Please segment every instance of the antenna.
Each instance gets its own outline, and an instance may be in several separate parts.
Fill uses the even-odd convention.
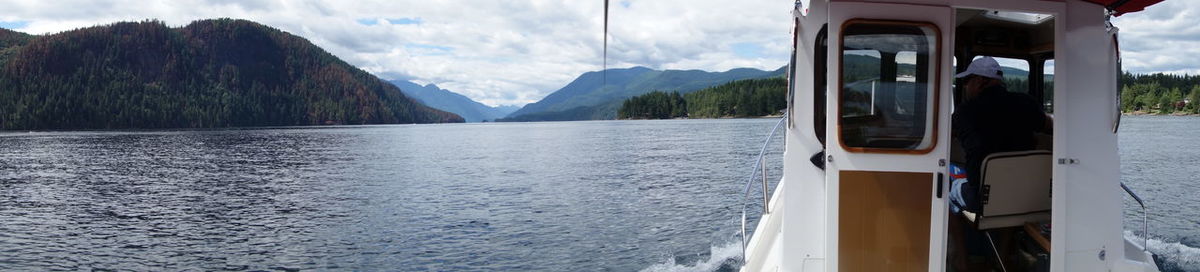
[[[601,87],[607,84],[606,78],[607,72],[607,47],[608,25],[608,14],[609,0],[604,0],[604,29],[603,46],[602,83]]]

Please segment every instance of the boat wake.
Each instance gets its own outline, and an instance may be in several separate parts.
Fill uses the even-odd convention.
[[[708,258],[690,261],[684,256],[672,256],[664,261],[650,266],[641,270],[644,272],[672,272],[695,271],[738,271],[741,266],[741,245],[737,241],[720,246],[714,246],[710,248]]]
[[[1200,248],[1193,247],[1177,242],[1168,242],[1152,238],[1148,240],[1148,246],[1151,252],[1154,253],[1156,262],[1162,271],[1179,271],[1200,272]],[[1129,231],[1125,231],[1125,237],[1136,243],[1142,241],[1142,237],[1136,235]]]
[[[710,247],[707,258],[691,256],[670,256],[665,260],[641,270],[643,272],[673,272],[696,271],[738,271],[741,266],[741,247],[739,243],[735,242],[719,246]],[[1200,272],[1200,248],[1193,247],[1177,242],[1168,242],[1153,238],[1148,240],[1149,247],[1155,255],[1155,260],[1162,272]],[[1136,242],[1143,239],[1127,230],[1124,237]]]

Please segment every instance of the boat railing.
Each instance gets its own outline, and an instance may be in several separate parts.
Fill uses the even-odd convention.
[[[1149,234],[1148,233],[1148,211],[1144,202],[1134,191],[1122,182],[1120,184],[1121,188],[1139,204],[1142,210],[1143,220],[1143,230],[1142,234],[1143,242],[1142,250],[1149,252],[1148,243]]]
[[[745,260],[747,245],[749,239],[746,234],[747,214],[747,208],[750,202],[750,192],[757,178],[761,173],[761,183],[763,196],[762,215],[765,216],[770,212],[769,207],[770,196],[768,188],[768,177],[765,163],[767,150],[776,132],[788,119],[788,113],[785,111],[780,119],[775,125],[765,139],[758,155],[755,161],[754,167],[746,181],[744,189],[741,213],[741,230],[740,234],[742,241],[742,251],[743,263]]]

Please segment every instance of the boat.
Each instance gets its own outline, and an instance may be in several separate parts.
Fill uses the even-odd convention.
[[[1139,11],[1162,0],[797,0],[794,11],[793,52],[789,72],[788,109],[774,129],[784,132],[783,176],[772,189],[763,170],[768,140],[746,182],[742,221],[743,271],[958,271],[953,262],[952,221],[961,219],[967,229],[983,234],[984,264],[971,271],[1159,271],[1152,252],[1147,246],[1146,209],[1139,196],[1121,183],[1116,131],[1120,124],[1119,89],[1121,61],[1114,16]],[[1043,101],[1039,104],[1053,119],[1053,133],[1037,136],[1038,150],[991,154],[982,164],[981,193],[983,206],[978,212],[951,212],[950,186],[963,152],[952,132],[951,116],[964,94],[954,77],[982,55],[1028,64],[1026,93]],[[1127,236],[1123,224],[1124,202],[1135,201],[1142,207],[1142,225]],[[756,225],[748,225],[746,209],[762,209]]]

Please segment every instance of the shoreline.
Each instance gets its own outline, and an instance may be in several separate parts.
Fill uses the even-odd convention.
[[[1120,112],[1124,116],[1183,116],[1196,117],[1200,117],[1200,114],[1192,113],[1181,113],[1179,112],[1166,114],[1158,113],[1152,113],[1144,111],[1134,111],[1130,112]]]
[[[637,118],[615,119],[584,120],[573,120],[576,121],[594,121],[613,120],[617,121],[628,120],[712,120],[735,119],[775,119],[783,117],[783,115],[768,115],[764,116],[747,116],[743,117],[727,116],[719,117],[691,118],[687,117],[665,118]]]

